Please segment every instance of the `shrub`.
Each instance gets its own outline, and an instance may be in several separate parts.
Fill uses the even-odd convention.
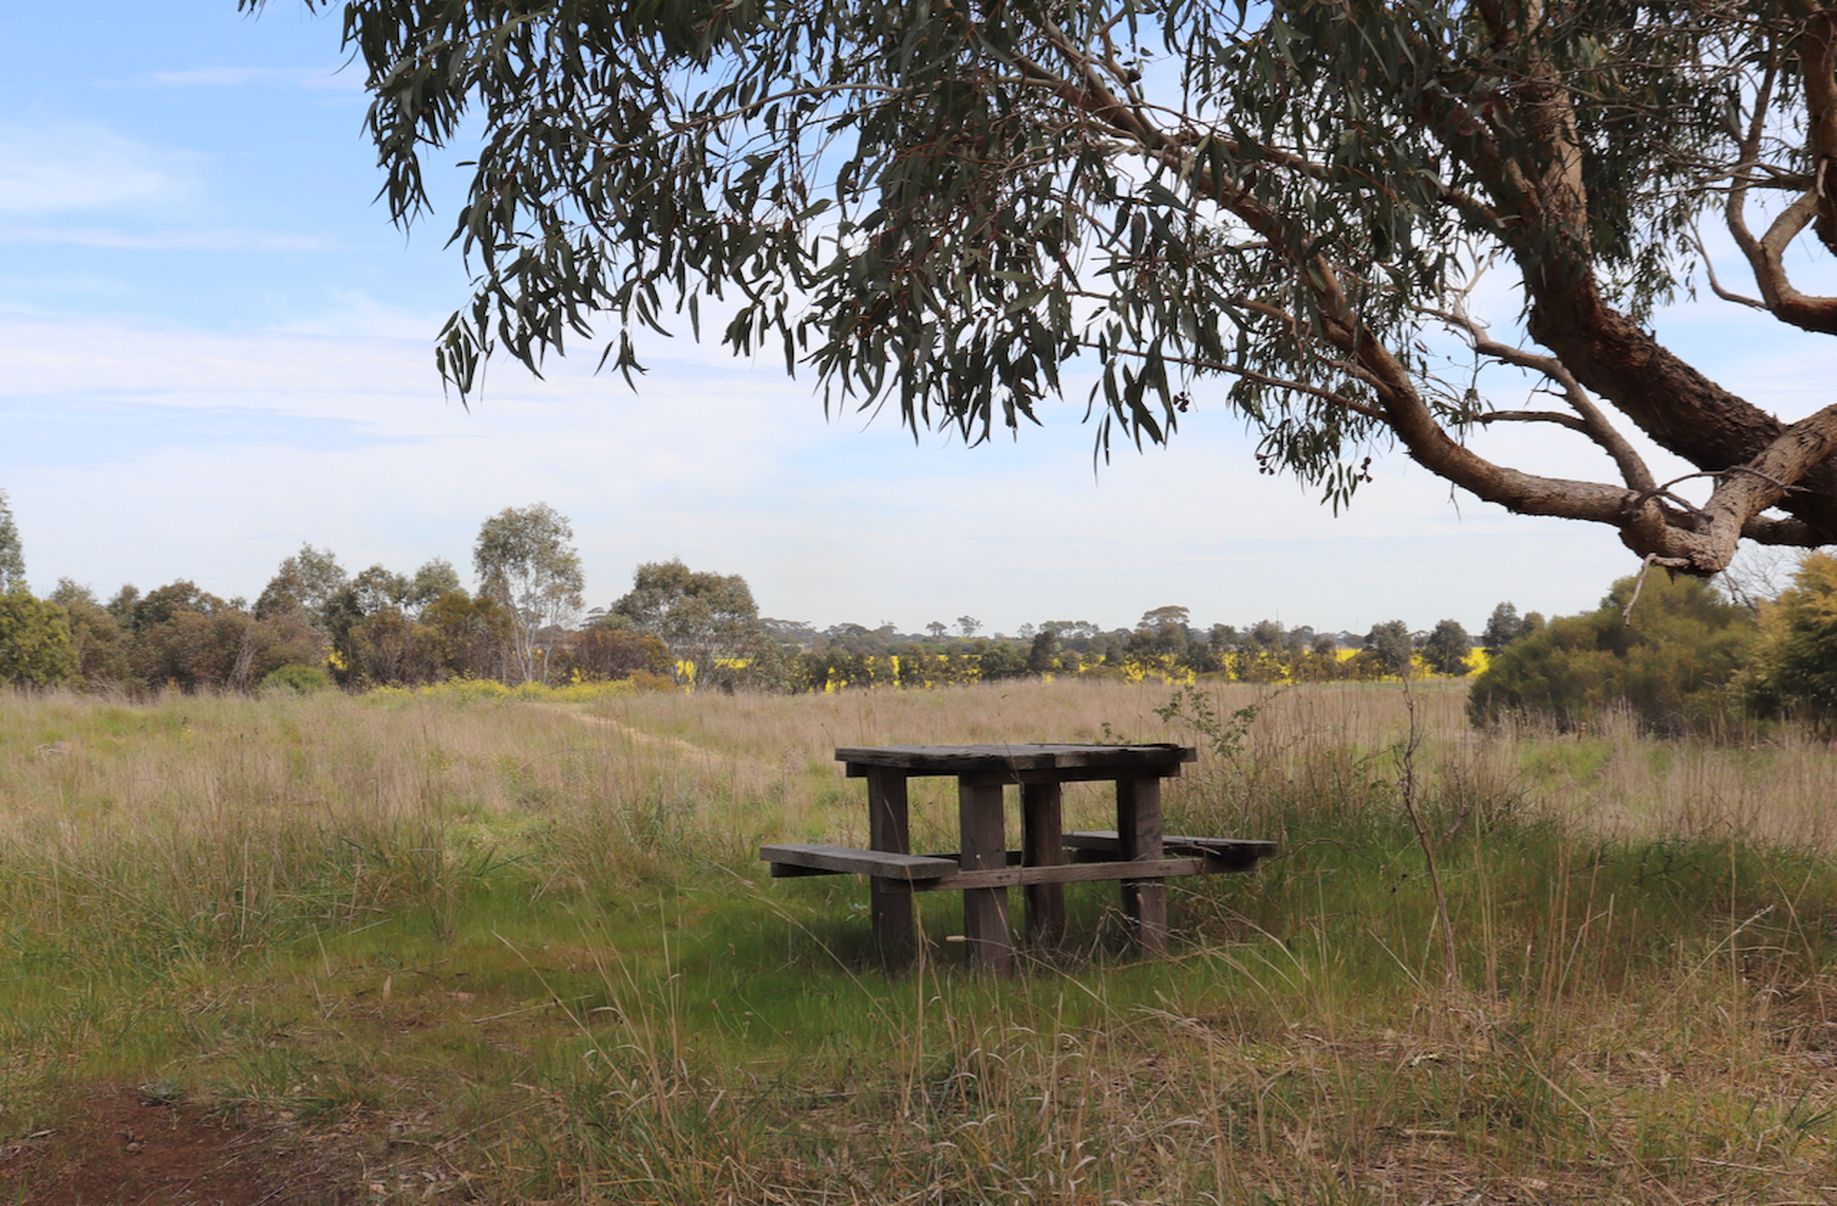
[[[635,691],[646,693],[667,693],[679,691],[678,685],[671,676],[656,674],[642,670],[632,671],[627,681]]]
[[[1790,709],[1826,724],[1837,717],[1837,556],[1812,552],[1801,561],[1794,575],[1794,585],[1762,608],[1762,634],[1756,661],[1748,682],[1750,697],[1758,709],[1767,715]]]
[[[1513,714],[1548,720],[1568,731],[1615,707],[1626,706],[1648,732],[1667,734],[1709,730],[1740,710],[1740,691],[1733,682],[1754,648],[1756,629],[1748,612],[1725,601],[1700,579],[1652,574],[1646,580],[1629,624],[1622,616],[1637,579],[1619,579],[1595,612],[1558,619],[1502,649],[1475,683],[1467,703],[1470,720],[1484,727]]]
[[[1434,628],[1423,647],[1422,656],[1429,667],[1435,674],[1458,677],[1466,675],[1470,670],[1469,659],[1473,649],[1473,642],[1463,626],[1453,619],[1443,619]]]
[[[52,603],[41,601],[21,588],[0,593],[0,683],[37,687],[53,686],[74,679],[78,671],[78,659],[63,609]]]
[[[261,680],[261,687],[264,693],[290,693],[298,695],[305,695],[332,689],[334,684],[330,674],[324,667],[290,662],[270,672]]]

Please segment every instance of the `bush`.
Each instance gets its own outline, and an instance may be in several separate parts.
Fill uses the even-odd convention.
[[[1566,732],[1624,705],[1647,731],[1663,735],[1710,730],[1740,712],[1741,693],[1734,680],[1754,649],[1757,631],[1749,613],[1719,597],[1702,579],[1649,574],[1628,625],[1622,616],[1637,579],[1619,579],[1595,612],[1558,619],[1502,649],[1476,681],[1468,700],[1469,719],[1481,727],[1515,715],[1547,720]]]
[[[657,674],[642,670],[632,672],[626,681],[634,691],[645,693],[671,693],[681,690],[673,677],[666,674]]]
[[[290,693],[298,695],[305,695],[332,689],[335,685],[329,672],[322,667],[297,663],[290,663],[281,666],[267,674],[260,683],[263,693]]]
[[[41,601],[21,588],[0,593],[0,683],[36,687],[53,686],[73,680],[78,673],[78,659],[63,609],[52,603]]]
[[[1790,710],[1826,724],[1837,718],[1837,557],[1815,552],[1803,558],[1794,574],[1794,585],[1762,608],[1762,639],[1748,685],[1751,700],[1764,715]]]

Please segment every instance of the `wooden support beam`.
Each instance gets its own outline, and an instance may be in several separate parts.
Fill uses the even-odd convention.
[[[881,962],[889,969],[903,968],[913,960],[917,949],[917,931],[909,875],[906,883],[876,875],[869,885],[872,930]],[[875,767],[867,776],[870,846],[877,852],[910,858],[910,842],[907,776],[898,769]],[[936,878],[928,866],[924,878]]]
[[[1119,851],[1124,861],[1159,860],[1163,854],[1160,780],[1153,778],[1118,780],[1116,791],[1116,808]],[[1159,880],[1123,880],[1121,893],[1123,911],[1136,941],[1144,951],[1156,953],[1164,951],[1167,939],[1166,888]]]
[[[998,785],[959,783],[960,836],[960,865],[962,872],[1006,871],[1002,788]],[[963,893],[965,934],[973,965],[1001,974],[1013,968],[1014,951],[1008,929],[1006,886],[972,887]]]
[[[1048,867],[1065,864],[1066,852],[1063,841],[1062,790],[1059,783],[1024,783],[1021,788],[1022,864],[1028,867]],[[1038,948],[1055,946],[1062,940],[1065,927],[1065,899],[1062,883],[1034,881],[1023,888],[1025,939],[1028,946]]]

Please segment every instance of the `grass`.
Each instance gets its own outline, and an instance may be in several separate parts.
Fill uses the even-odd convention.
[[[1837,917],[1837,756],[1794,732],[1752,749],[1648,742],[1613,724],[1579,738],[1467,730],[1458,686],[1417,689],[1419,808],[1438,848],[1462,980],[1449,986],[1422,856],[1397,796],[1405,701],[1394,685],[1210,692],[1214,716],[1257,708],[1241,732],[1161,718],[1168,687],[1063,682],[797,698],[599,694],[574,701],[467,693],[266,699],[171,698],[141,707],[60,695],[0,697],[0,1145],[50,1126],[93,1084],[138,1083],[264,1122],[370,1143],[371,1191],[386,1198],[430,1188],[492,1200],[1286,1202],[1827,1200],[1837,1193],[1837,978],[1830,958]],[[1195,740],[1208,752],[1167,794],[1170,829],[1276,838],[1286,853],[1251,876],[1177,882],[1172,958],[1137,962],[1124,944],[1111,886],[1073,887],[1070,949],[1005,982],[964,975],[947,893],[923,898],[927,962],[895,981],[870,970],[864,889],[850,878],[767,881],[753,848],[778,838],[864,844],[865,807],[829,757],[836,744],[1104,739]],[[915,843],[954,847],[951,784],[914,781]],[[1068,790],[1068,825],[1108,823],[1095,788]]]

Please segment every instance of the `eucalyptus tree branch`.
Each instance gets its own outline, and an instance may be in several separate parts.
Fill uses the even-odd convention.
[[[474,276],[471,297],[442,334],[437,363],[465,396],[495,348],[535,366],[574,335],[610,322],[605,361],[628,376],[639,369],[633,335],[686,311],[699,335],[698,298],[733,297],[738,305],[719,340],[743,356],[782,342],[787,372],[811,372],[828,395],[895,409],[905,424],[1015,425],[1097,346],[1105,423],[1164,440],[1197,378],[1230,377],[1229,396],[1283,468],[1349,498],[1361,444],[1386,438],[1461,489],[1516,511],[1602,522],[1642,555],[1708,573],[1738,538],[1800,544],[1837,539],[1837,480],[1818,424],[1790,424],[1704,376],[1652,334],[1646,316],[1668,294],[1694,222],[1731,205],[1761,279],[1792,249],[1828,249],[1837,116],[1829,58],[1837,33],[1829,0],[1783,9],[1718,0],[1655,7],[1507,0],[1410,4],[1281,0],[1235,13],[1227,0],[1171,8],[1105,0],[1071,6],[997,0],[854,6],[835,0],[767,0],[745,5],[506,5],[498,0],[303,0],[345,10],[347,44],[364,64],[388,213],[404,225],[426,211],[423,159],[477,130],[480,149],[452,233]],[[1463,445],[1463,425],[1541,422],[1583,435],[1608,453],[1624,483],[1572,481],[1522,472]],[[1536,372],[1563,404],[1477,415],[1423,337],[1436,308],[1481,360]],[[1513,264],[1526,291],[1528,346],[1496,342],[1468,314],[1469,264],[1492,254]],[[1717,483],[1702,508],[1659,486],[1618,431],[1615,411]],[[1752,299],[1727,289],[1711,268],[1711,293],[1815,328],[1822,299],[1789,297],[1784,269]],[[1155,39],[1180,61],[1175,88],[1137,70]],[[1764,233],[1750,230],[1760,190],[1787,194]],[[1728,126],[1726,97],[1749,109]]]
[[[1386,421],[1384,412],[1329,388],[1300,380],[1278,377],[1229,362],[1161,353],[1161,358],[1168,363],[1228,376],[1313,397],[1334,407],[1380,422]],[[1146,354],[1140,350],[1113,346],[1093,340],[1079,340],[1082,347],[1106,354],[1145,358]]]
[[[1837,86],[1832,80],[1837,54],[1833,47],[1837,19],[1828,12],[1808,17],[1800,33],[1798,57],[1808,117],[1807,143],[1815,167],[1802,194],[1775,217],[1764,234],[1756,238],[1746,218],[1746,205],[1777,83],[1778,51],[1771,47],[1733,174],[1733,183],[1725,204],[1725,223],[1749,265],[1761,295],[1760,306],[1784,322],[1815,333],[1837,334],[1837,298],[1807,295],[1795,287],[1785,266],[1785,251],[1804,230],[1816,223],[1825,245],[1837,252],[1837,185],[1826,185],[1826,164],[1837,164]],[[1712,278],[1712,289],[1729,300],[1741,300],[1723,292]]]
[[[1572,373],[1555,357],[1535,353],[1491,338],[1482,326],[1463,311],[1450,311],[1424,307],[1423,312],[1461,331],[1477,353],[1506,364],[1540,373],[1560,387],[1564,399],[1576,414],[1574,429],[1585,435],[1607,453],[1621,473],[1628,487],[1636,492],[1651,488],[1652,476],[1643,459],[1626,439],[1615,429]]]

